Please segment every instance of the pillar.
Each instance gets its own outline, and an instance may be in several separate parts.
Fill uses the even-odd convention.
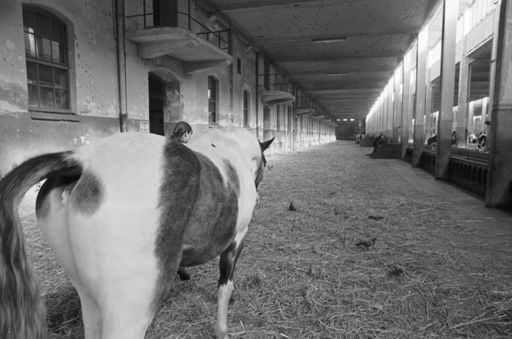
[[[433,88],[431,85],[430,76],[428,75],[429,71],[430,70],[427,70],[427,74],[425,86],[426,86],[425,105],[424,130],[424,134],[423,145],[425,145],[425,140],[432,136],[432,108]]]
[[[394,115],[393,124],[393,143],[397,144],[401,141],[402,118],[402,111],[403,91],[403,87],[402,83],[403,77],[403,61],[397,68],[395,72],[394,79],[394,89],[393,96],[394,94],[393,109]],[[402,88],[402,91],[399,90]]]
[[[466,140],[467,140],[466,119],[468,112],[469,81],[469,58],[465,54],[466,49],[465,47],[466,39],[463,39],[462,54],[460,63],[459,82],[458,105],[458,110],[455,119],[455,128],[457,139],[457,146],[461,146],[465,144]]]
[[[489,140],[490,154],[490,158],[488,182],[486,193],[486,206],[512,209],[512,151],[512,132],[512,101],[510,95],[512,92],[512,60],[510,57],[512,54],[512,3],[508,1],[501,1],[500,8],[499,23],[499,30],[497,36],[497,48],[495,56],[495,60],[496,64],[495,69],[494,86],[493,92],[493,106],[491,114]]]
[[[426,83],[427,58],[428,48],[428,24],[418,33],[417,54],[417,61],[416,90],[416,115],[414,129],[413,152],[413,159],[412,164],[419,167],[424,143],[424,117],[425,113]]]
[[[402,104],[401,129],[400,133],[401,145],[401,158],[404,159],[408,145],[409,133],[409,125],[412,118],[411,91],[410,81],[412,61],[411,58],[411,50],[405,54],[403,61],[402,74],[402,89],[403,87],[402,96],[403,97]]]
[[[386,99],[387,105],[386,104],[387,114],[387,119],[386,132],[385,134],[390,140],[393,136],[393,131],[394,109],[393,105],[394,95],[394,76],[390,79],[390,84],[388,88],[387,95],[387,101]]]
[[[451,0],[444,0],[443,7],[443,21],[442,38],[441,61],[441,101],[437,127],[437,136],[438,140],[436,165],[435,174],[435,179],[447,179],[448,173],[451,144],[451,133],[453,121],[453,111],[455,68],[456,38],[457,21],[459,2]]]

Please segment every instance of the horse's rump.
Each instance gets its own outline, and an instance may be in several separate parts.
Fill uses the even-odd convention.
[[[30,333],[40,333],[32,337],[43,337],[44,327],[37,321],[43,318],[24,251],[20,228],[16,215],[20,198],[28,188],[41,179],[47,179],[37,198],[36,211],[42,230],[80,295],[86,337],[142,338],[163,295],[171,285],[180,263],[185,266],[200,264],[220,255],[219,308],[216,332],[219,337],[226,334],[227,303],[231,294],[233,272],[256,201],[256,187],[262,175],[263,161],[262,152],[270,143],[259,144],[256,138],[244,129],[214,128],[206,131],[185,145],[156,135],[125,133],[102,139],[71,152],[37,157],[22,164],[0,182],[0,256],[0,272],[8,277],[0,277],[0,334],[7,338],[15,338]],[[30,297],[23,301],[5,297],[11,289],[30,291]]]

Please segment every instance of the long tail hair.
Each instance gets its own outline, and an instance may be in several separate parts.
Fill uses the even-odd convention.
[[[0,338],[7,339],[39,339],[47,337],[45,309],[40,297],[37,285],[34,279],[32,266],[26,254],[23,235],[18,218],[18,207],[25,193],[36,183],[52,174],[72,169],[76,172],[79,168],[77,163],[69,159],[70,152],[63,152],[43,155],[28,160],[13,170],[0,180]]]

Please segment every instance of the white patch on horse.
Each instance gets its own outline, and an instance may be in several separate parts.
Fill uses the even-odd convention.
[[[71,275],[80,295],[85,300],[89,295],[98,305],[85,310],[84,318],[101,320],[93,313],[102,314],[103,321],[102,325],[94,323],[85,324],[86,337],[94,337],[97,328],[101,328],[102,337],[133,338],[142,338],[153,315],[151,304],[159,270],[154,252],[156,231],[158,230],[160,213],[158,208],[159,190],[161,181],[162,151],[165,141],[163,137],[148,135],[141,139],[140,135],[127,133],[93,143],[79,149],[74,157],[84,165],[84,171],[92,171],[101,179],[104,187],[104,200],[98,210],[92,215],[84,215],[70,209],[61,213],[56,213],[50,218],[41,221],[42,226],[55,240],[50,242],[60,258],[74,258],[62,264]],[[62,198],[62,203],[66,206],[67,199]],[[130,309],[139,311],[135,312],[125,312]],[[63,246],[67,241],[68,245],[62,250]]]
[[[215,330],[217,338],[230,338],[227,334],[227,324],[228,308],[230,299],[234,290],[233,282],[230,279],[226,284],[219,286],[217,293],[218,303],[217,323],[216,324]]]

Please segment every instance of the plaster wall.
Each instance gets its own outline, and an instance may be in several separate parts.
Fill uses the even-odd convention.
[[[61,0],[49,1],[36,0],[26,1],[0,1],[0,41],[2,60],[0,64],[0,175],[8,171],[14,164],[40,153],[67,149],[119,131],[118,110],[117,65],[112,14],[113,8],[111,2],[102,2],[90,0],[75,2]],[[67,25],[68,31],[69,68],[70,80],[70,102],[71,114],[35,114],[28,111],[28,102],[27,79],[22,10],[23,5],[33,6],[47,10],[55,15]]]

